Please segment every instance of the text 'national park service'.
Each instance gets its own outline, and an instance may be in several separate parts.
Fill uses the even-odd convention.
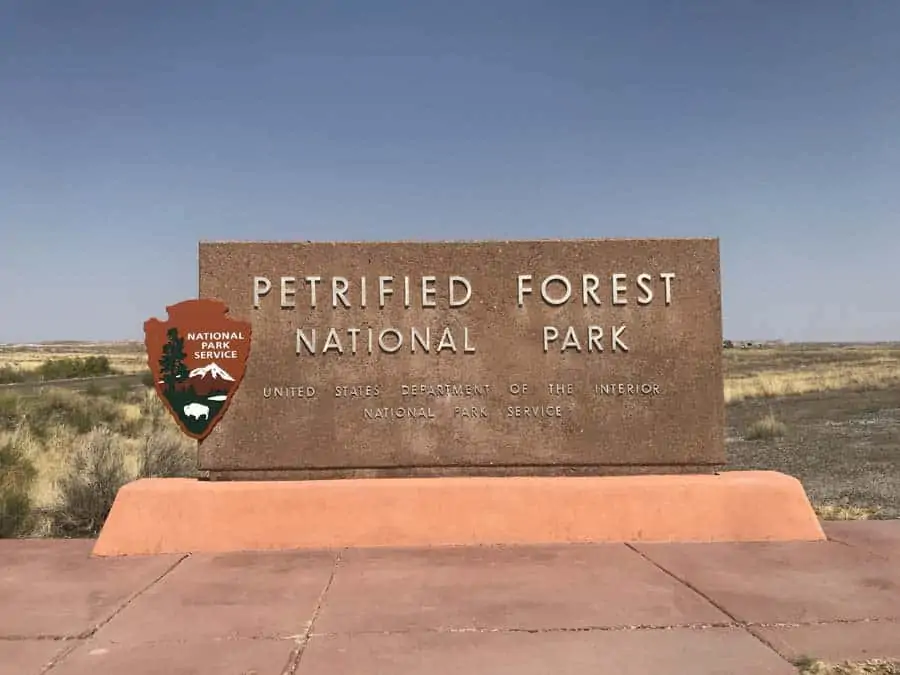
[[[273,277],[253,276],[252,306],[257,311],[269,303],[276,303],[281,310],[299,310],[310,316],[323,309],[339,311],[354,308],[371,311],[376,327],[312,325],[296,328],[296,355],[303,356],[346,355],[405,352],[415,354],[476,354],[478,337],[467,325],[378,325],[377,311],[399,307],[416,311],[419,319],[423,317],[421,310],[435,310],[435,324],[445,315],[441,313],[458,311],[477,300],[477,290],[468,278],[460,275],[438,276],[395,276],[359,277],[306,275]],[[628,325],[612,320],[616,309],[631,305],[642,307],[660,303],[667,307],[673,304],[673,287],[676,276],[673,272],[642,272],[635,275],[616,273],[603,276],[589,273],[575,275],[551,274],[546,276],[519,274],[510,281],[510,300],[522,311],[528,311],[530,304],[540,304],[543,312],[575,303],[584,308],[611,308],[609,312],[590,313],[591,321],[581,325],[543,324],[538,340],[544,353],[552,351],[599,354],[628,352]],[[606,324],[597,320],[608,317]]]

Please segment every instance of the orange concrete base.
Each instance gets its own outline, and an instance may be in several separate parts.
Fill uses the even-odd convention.
[[[651,475],[612,477],[563,477],[346,479],[297,482],[202,482],[189,479],[144,479],[122,487],[93,551],[98,556],[278,549],[610,542],[706,542],[822,540],[826,537],[799,481],[782,473],[764,472],[726,472],[719,475]]]

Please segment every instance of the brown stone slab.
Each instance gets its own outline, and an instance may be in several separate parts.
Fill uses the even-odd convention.
[[[900,560],[900,520],[872,520],[868,521],[824,522],[823,527],[829,539],[857,547],[861,547],[878,554],[891,558]]]
[[[176,556],[132,557],[103,560],[89,557],[94,542],[87,540],[0,540],[0,632],[0,636],[36,637],[41,636],[77,636],[92,630],[116,611],[133,595],[140,592],[171,569],[180,558]]]
[[[253,343],[245,377],[225,417],[200,446],[200,467],[218,477],[265,477],[264,472],[304,471],[306,476],[348,469],[395,472],[414,468],[463,468],[474,475],[503,473],[504,468],[535,467],[535,471],[581,469],[599,474],[627,467],[724,465],[724,410],[719,249],[716,239],[497,241],[449,243],[200,243],[200,297],[225,301],[232,318],[252,323]],[[380,276],[394,290],[380,302]],[[404,278],[409,277],[411,290],[407,307]],[[362,279],[366,278],[366,302],[363,308]],[[369,330],[375,347],[369,354]]]
[[[346,550],[314,629],[317,633],[368,632],[463,629],[519,629],[530,630],[621,626],[726,623],[729,619],[704,600],[623,545],[569,546],[562,547],[462,548],[424,550]]]
[[[45,667],[51,663],[57,655],[73,646],[73,642],[60,640],[6,640],[0,639],[0,675],[41,675]],[[6,607],[1,606],[5,612]]]
[[[761,627],[755,626],[748,629],[776,649],[786,658],[790,660],[806,657],[835,662],[846,661],[860,661],[870,659],[900,659],[900,623],[889,621],[869,621],[852,623],[836,623],[796,626]]]
[[[360,635],[313,638],[302,658],[297,675],[358,675],[362,673],[401,675],[475,673],[489,673],[493,675],[594,675],[600,674],[631,675],[714,675],[796,675],[796,669],[743,630],[714,628],[703,630],[684,629],[519,633],[475,632],[453,633],[415,633],[384,635]]]
[[[181,564],[178,569],[140,597],[97,633],[98,641],[125,642],[137,635],[143,641],[175,641],[186,639],[285,637],[302,634],[312,617],[319,597],[325,588],[332,573],[336,554],[324,552],[298,552],[234,553],[226,556],[192,556]]]
[[[835,542],[812,543],[748,543],[699,545],[685,544],[658,545],[637,543],[636,548],[665,569],[686,582],[740,620],[757,623],[800,623],[877,618],[900,618],[900,567],[872,553]]]
[[[260,549],[331,548],[349,546],[408,546],[633,541],[708,541],[817,540],[825,536],[798,480],[777,472],[729,472],[719,475],[598,477],[412,478],[284,482],[202,482],[186,479],[145,479],[128,484],[120,490],[93,552],[99,556],[170,552],[218,552]]]
[[[71,654],[57,667],[50,672],[56,675],[282,675],[296,645],[293,640],[218,640],[155,644],[142,641],[137,633],[127,643],[99,645],[95,641],[88,642]]]

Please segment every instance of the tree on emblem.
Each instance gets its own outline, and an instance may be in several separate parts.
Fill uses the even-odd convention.
[[[167,331],[168,341],[164,346],[159,360],[160,374],[168,393],[174,393],[178,383],[190,375],[185,363],[184,339],[179,336],[177,328],[171,328]]]

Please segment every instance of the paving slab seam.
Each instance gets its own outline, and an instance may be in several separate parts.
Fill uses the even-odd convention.
[[[539,628],[501,627],[492,628],[486,627],[466,627],[434,628],[426,627],[394,630],[376,631],[372,630],[352,631],[353,636],[387,636],[421,634],[425,633],[438,634],[542,634],[569,633],[612,632],[644,631],[691,630],[707,630],[729,628],[743,630],[744,626],[727,622],[712,623],[665,624],[563,627]],[[334,632],[326,632],[318,633],[312,632],[309,637],[324,638],[335,638],[348,633]]]
[[[297,643],[296,647],[292,650],[287,663],[283,671],[283,675],[294,675],[299,668],[302,657],[309,642],[315,623],[319,616],[327,595],[333,583],[339,566],[342,560],[343,552],[347,549],[340,549],[336,553],[331,572],[329,577],[325,585],[318,598],[310,619],[308,622],[303,634],[294,637]]]
[[[739,619],[722,605],[685,579],[680,577],[663,566],[639,549],[634,545],[629,542],[624,545],[633,551],[649,563],[677,582],[686,587],[705,600],[722,613],[754,639],[766,647],[785,661],[793,665],[791,661],[775,647],[772,643],[750,630],[746,622]]]
[[[128,596],[120,605],[105,618],[90,629],[70,638],[75,643],[63,650],[47,663],[40,671],[40,675],[44,675],[53,669],[76,649],[85,640],[95,635],[98,630],[109,623],[140,596],[160,582],[185,560],[190,555],[186,554],[178,558],[159,575],[142,588]]]
[[[77,636],[63,635],[20,635],[13,634],[9,635],[0,635],[0,642],[34,641],[58,641],[77,640],[82,638]]]
[[[771,623],[761,622],[746,622],[742,624],[747,627],[758,628],[790,628],[811,627],[833,625],[850,625],[872,623],[900,623],[900,618],[890,617],[869,617],[871,618],[853,619],[835,619],[804,622],[775,622]]]

